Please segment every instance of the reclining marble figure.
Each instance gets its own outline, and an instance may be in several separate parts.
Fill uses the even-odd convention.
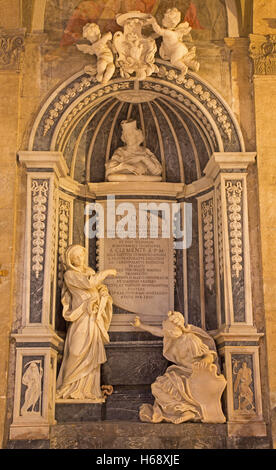
[[[182,313],[169,311],[167,320],[163,321],[162,328],[155,327],[143,324],[139,317],[135,317],[133,326],[148,332],[156,336],[163,337],[163,356],[174,364],[169,366],[163,376],[158,377],[151,387],[155,400],[153,405],[143,404],[140,408],[139,414],[141,421],[156,423],[165,421],[177,424],[189,421],[212,423],[222,423],[226,420],[221,407],[221,396],[226,386],[226,381],[223,375],[218,373],[216,362],[217,356],[213,339],[203,329],[190,325],[185,325]]]

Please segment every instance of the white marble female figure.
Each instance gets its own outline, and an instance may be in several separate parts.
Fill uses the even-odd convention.
[[[66,268],[62,293],[63,315],[64,319],[70,323],[67,333],[62,364],[57,381],[57,399],[64,399],[89,400],[95,403],[104,402],[105,398],[100,385],[100,367],[106,360],[104,344],[109,342],[108,330],[112,317],[112,299],[108,292],[107,288],[102,282],[107,276],[116,276],[116,270],[107,270],[96,274],[92,268],[85,265],[85,249],[78,245],[72,245],[66,250],[65,259]]]
[[[175,364],[168,367],[164,375],[157,378],[151,387],[155,400],[154,405],[144,404],[140,407],[140,417],[141,421],[156,423],[165,421],[177,424],[188,421],[199,421],[217,423],[225,422],[225,418],[222,412],[220,400],[223,391],[226,385],[226,381],[223,375],[217,375],[217,367],[214,363],[217,357],[214,340],[204,331],[192,325],[185,326],[183,314],[169,311],[167,319],[163,323],[162,328],[145,325],[136,316],[133,326],[148,332],[156,336],[163,337],[163,354],[165,358]]]

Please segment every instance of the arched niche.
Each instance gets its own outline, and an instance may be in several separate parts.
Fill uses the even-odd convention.
[[[114,149],[120,145],[120,122],[127,118],[135,118],[144,133],[146,146],[156,153],[163,166],[163,181],[190,184],[204,176],[203,171],[213,152],[244,152],[243,138],[238,124],[228,105],[212,87],[195,74],[189,73],[183,80],[179,79],[179,72],[163,62],[158,61],[160,68],[159,74],[141,82],[126,80],[117,77],[104,85],[95,83],[95,79],[84,72],[79,72],[65,82],[50,96],[41,109],[35,121],[29,140],[29,151],[53,151],[60,152],[64,155],[69,171],[70,177],[81,184],[104,181],[104,164],[111,156]],[[102,155],[99,161],[99,148]]]
[[[117,75],[108,83],[103,85],[96,82],[93,76],[81,71],[72,76],[52,93],[42,106],[36,118],[30,135],[28,153],[37,155],[39,164],[39,155],[61,155],[64,163],[64,175],[60,182],[61,196],[59,206],[61,220],[58,231],[57,291],[52,295],[53,301],[52,314],[58,330],[64,329],[61,319],[60,288],[59,283],[62,277],[62,254],[69,243],[79,243],[87,246],[89,254],[89,264],[95,268],[97,264],[97,248],[95,240],[89,241],[85,238],[83,230],[85,222],[85,205],[114,191],[105,181],[105,164],[116,148],[122,145],[120,122],[128,118],[134,118],[144,133],[146,146],[156,155],[162,165],[162,183],[157,187],[144,186],[133,190],[137,197],[150,191],[151,197],[162,194],[164,198],[190,203],[193,208],[193,247],[183,253],[177,254],[175,304],[195,324],[214,330],[221,324],[216,305],[217,299],[213,282],[211,292],[203,292],[204,263],[201,259],[204,241],[200,232],[200,218],[203,217],[198,198],[214,190],[213,178],[206,171],[215,155],[225,155],[239,159],[243,167],[244,143],[239,126],[229,106],[216,90],[194,73],[188,73],[184,79],[180,79],[178,71],[163,61],[158,60],[159,72],[141,83],[133,79],[123,80]],[[115,194],[121,197],[125,193],[121,185]],[[210,299],[205,306],[205,296]],[[213,258],[213,273],[216,266]],[[120,315],[126,311],[119,310]]]
[[[110,193],[122,200],[146,200],[181,204],[188,203],[192,208],[192,244],[169,257],[171,307],[182,312],[187,322],[205,329],[216,338],[226,380],[232,383],[233,364],[237,355],[245,357],[252,370],[256,407],[250,419],[261,436],[265,431],[262,415],[259,363],[259,334],[254,326],[252,304],[247,189],[247,166],[255,160],[255,153],[246,153],[240,128],[229,106],[214,89],[197,75],[190,73],[181,81],[179,72],[166,63],[158,60],[159,73],[142,82],[123,80],[117,75],[106,85],[96,83],[93,77],[81,71],[71,77],[52,92],[39,111],[30,134],[28,150],[19,152],[19,160],[27,169],[27,194],[24,293],[22,312],[22,328],[14,336],[18,349],[16,368],[16,381],[19,391],[15,398],[15,410],[11,433],[14,438],[23,435],[29,425],[29,417],[20,416],[20,384],[23,361],[28,362],[34,357],[42,360],[48,378],[43,383],[43,409],[37,420],[37,425],[44,424],[43,436],[47,436],[55,418],[55,388],[58,350],[62,355],[63,340],[66,332],[61,313],[61,291],[63,276],[63,256],[66,249],[72,242],[84,245],[88,248],[89,266],[101,267],[103,248],[96,239],[88,240],[84,234],[87,202],[105,201]],[[113,318],[110,330],[111,344],[106,347],[110,362],[104,372],[109,383],[129,385],[134,383],[144,386],[153,382],[148,369],[153,366],[156,376],[160,375],[162,342],[155,344],[136,335],[129,323],[136,312],[124,310],[114,302]],[[134,116],[144,132],[146,145],[154,150],[163,167],[163,182],[131,184],[104,182],[104,165],[115,147],[120,144],[119,127],[121,119]],[[248,425],[248,418],[244,419],[235,405],[235,394],[232,388],[227,387],[227,415],[234,433],[236,422]],[[131,356],[137,361],[137,369],[130,368]],[[164,307],[162,317],[153,319],[159,326],[166,312]]]

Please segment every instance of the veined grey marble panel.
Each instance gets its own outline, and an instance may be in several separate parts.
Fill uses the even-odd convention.
[[[85,208],[86,204],[85,202],[78,199],[74,199],[73,222],[73,244],[78,244],[84,246],[85,246],[84,223],[85,225]]]
[[[152,384],[156,378],[164,373],[168,364],[167,360],[163,357],[162,350],[162,343],[150,341],[149,342],[141,341],[131,342],[124,342],[112,343],[106,346],[107,362],[102,367],[102,383],[109,385],[127,385]]]
[[[9,440],[7,444],[6,449],[50,449],[50,440]]]
[[[245,290],[244,267],[244,249],[243,224],[243,196],[244,186],[242,180],[231,180],[226,183],[227,206],[228,226],[230,248],[231,266],[231,275],[233,300],[234,318],[235,322],[245,322]]]
[[[149,385],[145,387],[136,387],[131,390],[127,387],[119,387],[115,387],[114,392],[107,400],[105,406],[105,419],[108,421],[139,421],[139,410],[141,405],[145,403],[153,404],[154,398],[151,393],[151,389]]]
[[[192,224],[192,242],[191,246],[187,251],[187,265],[188,287],[188,321],[189,323],[202,328],[201,321],[201,312],[200,289],[200,280],[199,257],[199,249],[198,226],[198,208],[196,199],[186,200],[187,203],[192,203],[192,213],[193,217]]]
[[[102,404],[72,403],[73,404],[67,403],[56,403],[55,410],[55,418],[58,423],[72,422],[70,423],[79,422],[101,421],[103,417],[102,416]]]

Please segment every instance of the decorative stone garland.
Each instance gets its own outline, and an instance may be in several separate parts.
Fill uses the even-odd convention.
[[[105,94],[107,94],[118,91],[120,89],[128,89],[130,86],[130,82],[125,82],[121,83],[115,84],[102,88],[88,96],[83,100],[73,109],[64,122],[62,126],[58,135],[57,142],[58,143],[59,143],[66,129],[75,116],[85,107],[91,103]]]
[[[33,197],[33,228],[34,230],[32,236],[32,253],[33,255],[32,260],[33,262],[32,269],[35,273],[36,278],[38,278],[40,273],[43,269],[43,260],[45,240],[45,234],[46,206],[49,186],[48,185],[48,181],[46,180],[40,183],[35,179],[32,184],[31,190]]]
[[[217,142],[216,139],[215,134],[210,124],[205,116],[191,100],[187,98],[181,93],[179,93],[173,89],[162,85],[151,82],[143,82],[143,88],[147,90],[153,90],[158,93],[162,93],[175,99],[176,99],[187,106],[189,108],[196,114],[203,124],[206,130],[207,129],[210,136],[215,146]]]
[[[204,246],[204,250],[205,282],[210,291],[211,291],[214,285],[215,279],[214,253],[214,225],[213,216],[214,210],[213,203],[213,199],[202,202],[202,214],[203,222],[204,240],[203,244]]]
[[[226,188],[227,198],[229,206],[228,208],[230,213],[229,216],[230,224],[229,222],[230,232],[230,241],[231,249],[232,269],[235,273],[236,278],[240,278],[240,273],[242,270],[242,242],[242,238],[241,209],[241,200],[243,188],[242,187],[242,181],[226,181]]]
[[[220,185],[217,189],[218,192],[217,197],[217,217],[218,237],[218,248],[219,266],[219,270],[220,278],[222,281],[224,269],[223,268],[223,241],[222,220],[222,209],[221,204]]]
[[[70,202],[60,199],[59,202],[59,224],[58,226],[59,230],[58,235],[59,233],[58,242],[58,286],[62,288],[63,278],[63,270],[64,254],[68,246],[69,238],[69,232],[70,210]]]
[[[179,85],[183,85],[187,89],[191,90],[193,94],[201,100],[210,110],[218,123],[222,128],[228,139],[231,142],[232,135],[231,124],[229,120],[222,107],[216,98],[212,97],[209,91],[204,90],[203,85],[196,83],[194,79],[190,78],[183,77],[179,74],[173,69],[168,69],[164,66],[160,66],[158,74],[157,73],[158,77],[172,81]]]

